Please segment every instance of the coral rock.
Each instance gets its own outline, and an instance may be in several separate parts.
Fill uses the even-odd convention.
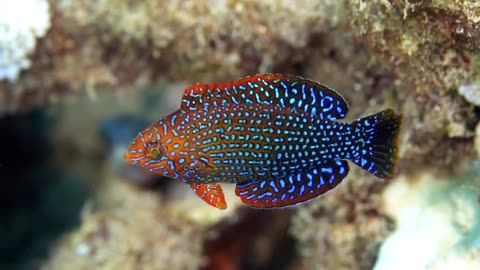
[[[50,25],[49,3],[45,0],[21,0],[15,1],[2,2],[0,12],[0,80],[6,79],[12,81],[16,80],[21,70],[30,67],[29,55],[35,49],[37,38],[44,36]]]
[[[144,192],[140,193],[123,185],[116,184],[109,187],[111,194],[118,199],[116,203],[109,208],[93,213],[85,213],[82,227],[65,238],[56,249],[51,260],[44,265],[43,269],[180,269],[197,269],[203,264],[202,253],[203,235],[197,226],[192,226],[188,221],[177,219],[172,219],[166,212],[161,209],[158,197],[151,193]]]
[[[378,270],[387,269],[437,270],[458,269],[480,269],[480,238],[478,231],[480,224],[479,198],[480,194],[480,183],[478,178],[479,164],[474,164],[472,172],[457,179],[448,179],[427,173],[418,176],[415,180],[402,177],[390,185],[384,194],[385,210],[396,221],[397,227],[393,234],[388,237],[382,246],[374,269]]]

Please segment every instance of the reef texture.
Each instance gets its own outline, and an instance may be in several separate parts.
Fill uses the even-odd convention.
[[[55,102],[67,96],[84,95],[94,95],[97,89],[131,90],[154,84],[160,76],[191,82],[233,78],[262,71],[268,71],[276,64],[292,57],[293,48],[306,48],[310,32],[322,29],[327,23],[325,16],[331,5],[303,1],[293,4],[289,1],[168,1],[153,0],[137,2],[125,0],[116,1],[110,0],[98,2],[63,0],[51,4],[52,22],[50,30],[37,47],[36,53],[32,55],[33,65],[17,84],[1,83],[0,104],[1,111],[15,111],[36,105]],[[294,15],[298,19],[290,20]]]
[[[198,227],[180,218],[172,218],[161,206],[161,196],[157,194],[144,192],[141,194],[137,191],[119,183],[108,187],[108,202],[104,201],[108,207],[94,213],[86,212],[83,218],[83,223],[82,227],[68,236],[60,243],[51,260],[43,266],[43,269],[178,269],[198,269],[204,263],[202,255],[203,250],[202,246],[204,236]]]
[[[445,0],[415,1],[397,0],[259,1],[249,0],[227,1],[161,0],[133,1],[126,0],[84,1],[63,0],[50,3],[51,27],[46,36],[39,40],[31,58],[32,67],[22,72],[17,82],[0,81],[0,112],[14,112],[45,104],[49,105],[78,96],[98,97],[96,92],[137,93],[146,88],[156,86],[163,79],[188,83],[223,81],[261,72],[278,72],[304,75],[338,89],[350,101],[351,109],[349,120],[390,107],[404,114],[404,127],[401,139],[400,173],[413,174],[429,166],[448,170],[476,157],[474,142],[478,121],[477,92],[465,92],[465,86],[477,84],[480,79],[480,6],[479,1]],[[234,218],[231,212],[218,216],[198,209],[194,200],[178,200],[186,203],[167,203],[165,212],[159,205],[170,200],[167,196],[189,192],[173,189],[158,199],[147,193],[124,191],[127,199],[119,206],[107,208],[85,216],[83,226],[62,242],[46,268],[61,268],[67,262],[79,262],[80,267],[87,268],[127,265],[133,268],[147,262],[154,266],[181,269],[192,269],[202,264],[201,256],[202,230]],[[374,265],[380,245],[394,224],[382,210],[381,194],[388,183],[354,170],[345,183],[330,193],[294,211],[290,231],[300,250],[298,262],[305,269],[317,268],[340,269],[370,269]],[[189,257],[164,256],[163,241],[188,252],[175,252]],[[79,128],[65,128],[75,136]],[[78,119],[73,118],[69,125],[78,125]],[[417,177],[407,177],[414,183]],[[99,191],[99,197],[108,196]],[[113,256],[119,252],[125,256]]]
[[[172,184],[171,180],[163,179],[163,181],[170,181],[170,185],[163,185],[160,192],[154,192],[142,189],[138,189],[124,183],[113,175],[107,173],[106,178],[111,179],[98,188],[100,196],[85,208],[81,227],[71,233],[58,243],[51,255],[51,259],[44,263],[42,270],[65,269],[174,269],[241,270],[247,265],[261,269],[286,269],[294,254],[292,241],[287,232],[291,213],[287,211],[279,211],[267,213],[245,209],[237,210],[235,205],[240,204],[240,200],[234,198],[233,190],[227,188],[226,193],[229,203],[229,211],[220,211],[205,204],[190,191],[188,186],[181,183]]]
[[[392,269],[433,270],[462,269],[467,270],[480,269],[480,236],[478,232],[480,224],[479,198],[480,192],[479,163],[472,165],[473,169],[465,175],[449,176],[457,178],[453,181],[443,176],[428,174],[422,174],[418,176],[418,181],[414,183],[402,176],[390,185],[384,194],[385,212],[396,221],[397,227],[382,245],[374,270]]]
[[[350,0],[352,25],[359,38],[367,46],[375,61],[387,67],[394,79],[387,88],[392,87],[395,103],[400,104],[406,119],[403,155],[410,164],[430,162],[434,165],[438,166],[451,164],[453,160],[459,161],[458,152],[468,159],[474,157],[471,144],[473,135],[473,130],[479,117],[474,113],[474,106],[466,103],[458,94],[461,85],[471,83],[480,80],[479,54],[480,50],[480,3],[476,1],[385,1],[381,0],[371,1]]]
[[[365,175],[354,168],[347,181],[320,199],[312,201],[305,205],[300,207],[293,218],[290,233],[294,235],[298,241],[299,255],[303,258],[299,263],[299,269],[371,269],[375,262],[379,247],[385,238],[394,228],[393,222],[378,208],[381,203],[381,195],[386,183]]]
[[[354,0],[332,1],[165,1],[153,0],[137,2],[108,0],[99,2],[62,0],[50,3],[51,27],[45,37],[40,39],[34,52],[31,56],[32,66],[20,76],[18,83],[0,82],[0,112],[12,112],[28,109],[37,105],[55,103],[70,96],[86,95],[95,98],[97,91],[113,90],[117,92],[134,91],[157,84],[160,79],[165,78],[189,83],[223,81],[261,72],[282,72],[306,75],[326,83],[334,81],[346,72],[350,77],[338,84],[333,83],[357,108],[394,106],[404,113],[409,128],[405,130],[403,154],[409,165],[428,160],[435,164],[449,164],[457,157],[451,153],[463,150],[467,159],[473,157],[472,144],[473,130],[478,119],[471,106],[457,93],[461,85],[474,83],[480,76],[480,7],[478,1],[388,1],[382,0],[366,1]]]
[[[35,49],[36,43],[36,39],[44,35],[50,26],[49,2],[45,0],[18,0],[20,1],[3,2],[0,11],[0,80],[4,79],[15,82],[21,70],[30,67],[30,62],[27,56]],[[28,9],[25,8],[28,5]]]

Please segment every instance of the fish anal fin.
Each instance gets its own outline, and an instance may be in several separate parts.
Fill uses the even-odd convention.
[[[334,188],[345,178],[348,173],[349,169],[347,161],[341,160],[337,160],[323,165],[319,168],[313,169],[309,171],[292,175],[288,177],[270,180],[255,181],[243,184],[237,184],[235,192],[245,204],[255,208],[276,208],[289,206],[304,202],[319,196],[324,193]]]
[[[227,208],[227,206],[222,188],[219,184],[208,184],[194,183],[190,183],[190,186],[195,193],[203,200],[208,204],[217,208],[222,209],[222,210]]]

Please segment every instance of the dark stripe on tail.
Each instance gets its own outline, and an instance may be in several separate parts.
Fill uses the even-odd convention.
[[[391,179],[395,175],[398,159],[398,139],[403,116],[396,114],[393,110],[389,109],[378,113],[358,120],[352,123],[354,127],[355,133],[360,134],[360,139],[356,141],[356,149],[352,161],[359,166],[380,178],[387,179]]]

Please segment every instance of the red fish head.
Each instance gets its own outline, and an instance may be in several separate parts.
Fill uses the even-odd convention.
[[[166,176],[171,176],[169,169],[171,161],[167,158],[166,153],[167,150],[161,139],[158,129],[149,128],[139,133],[130,146],[127,151],[124,158],[127,163],[140,166],[154,173]]]

